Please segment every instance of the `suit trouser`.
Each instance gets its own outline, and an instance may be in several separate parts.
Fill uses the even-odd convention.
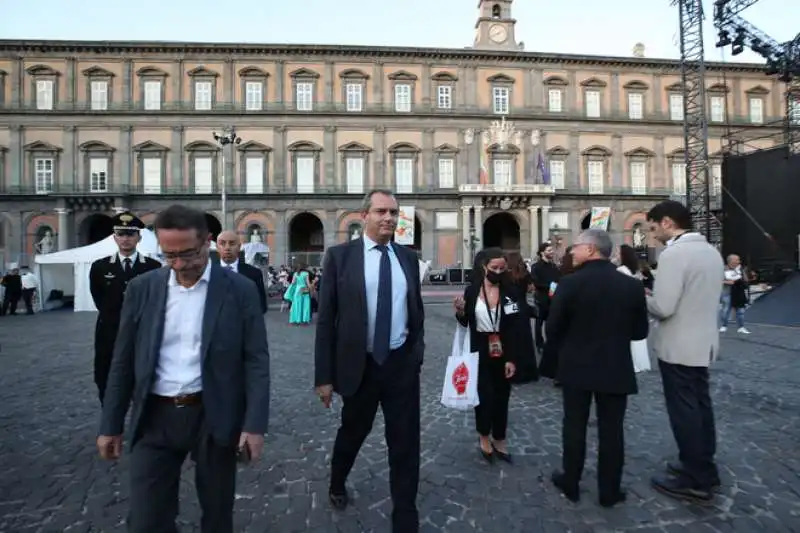
[[[501,358],[491,358],[488,354],[488,335],[479,333],[480,340],[478,348],[479,354],[479,362],[477,390],[480,402],[475,408],[475,415],[476,431],[482,436],[487,437],[491,435],[494,440],[502,441],[506,439],[508,420],[508,412],[511,389],[511,381],[505,377],[505,360]]]
[[[201,533],[232,533],[235,484],[237,466],[236,445],[222,445],[216,442],[206,429],[202,405],[179,407],[169,404],[149,401],[143,413],[136,441],[133,446],[130,466],[131,478],[130,509],[128,519],[128,532],[133,533],[177,533],[176,519],[179,511],[179,488],[182,465],[189,454],[195,464],[195,483],[202,514]]]
[[[713,458],[716,452],[716,433],[714,416],[709,387],[709,371],[707,367],[693,367],[669,363],[659,360],[659,366],[661,374],[667,412],[672,430],[679,452],[679,458],[682,464],[681,481],[690,487],[708,491],[718,478],[718,470]]]
[[[345,492],[345,483],[362,445],[372,428],[379,403],[383,411],[390,472],[390,490],[393,503],[392,530],[396,533],[416,533],[420,527],[416,503],[419,479],[420,451],[420,395],[419,364],[409,350],[404,347],[392,352],[384,365],[378,365],[368,354],[363,379],[357,392],[353,396],[343,397],[340,427],[337,434],[333,450],[330,486],[332,492],[339,494]]]
[[[562,434],[563,448],[562,465],[566,482],[571,488],[577,488],[582,476],[585,462],[587,425],[590,414],[593,396],[596,403],[598,438],[598,492],[601,500],[613,500],[620,490],[624,458],[624,430],[623,425],[627,404],[627,395],[592,392],[563,386],[563,425]]]
[[[94,380],[98,390],[98,396],[102,405],[103,403],[113,355],[114,345],[118,329],[117,325],[112,325],[98,322],[95,329]]]
[[[2,305],[2,315],[11,314],[16,314],[18,303],[21,297],[21,294],[13,294],[9,295],[6,291]]]
[[[22,298],[25,305],[27,314],[34,314],[33,303],[33,297],[36,289],[23,289],[22,294]]]

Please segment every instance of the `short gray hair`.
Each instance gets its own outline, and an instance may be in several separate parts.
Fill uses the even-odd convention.
[[[613,252],[613,244],[608,232],[604,230],[596,228],[591,228],[582,232],[578,237],[574,244],[589,244],[595,246],[599,254],[606,258],[610,258]]]
[[[367,212],[370,210],[373,196],[379,194],[394,197],[394,191],[384,188],[370,190],[364,197],[362,201],[361,212]]]

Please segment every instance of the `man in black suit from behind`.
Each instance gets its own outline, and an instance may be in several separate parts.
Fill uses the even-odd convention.
[[[419,519],[416,504],[419,476],[420,452],[420,373],[424,350],[424,315],[417,255],[413,251],[392,242],[400,210],[391,190],[374,190],[366,195],[362,207],[364,230],[362,237],[330,248],[326,253],[323,269],[325,280],[321,287],[315,349],[315,390],[325,407],[330,407],[334,391],[342,397],[341,423],[333,449],[329,495],[331,505],[338,510],[344,509],[350,500],[344,486],[361,446],[371,430],[378,406],[382,407],[385,421],[390,473],[390,486],[393,503],[392,528],[393,533],[418,533]]]
[[[599,229],[589,229],[582,233],[572,247],[571,252],[577,270],[571,275],[563,278],[556,290],[546,325],[548,343],[553,342],[559,358],[557,379],[563,386],[562,470],[552,474],[552,482],[570,500],[579,501],[579,486],[585,462],[587,424],[593,397],[597,405],[598,439],[598,484],[600,505],[610,507],[625,500],[625,495],[620,486],[624,461],[624,432],[623,425],[628,395],[638,393],[630,346],[631,341],[645,339],[648,333],[648,319],[644,287],[640,281],[619,272],[609,260],[613,250],[613,244],[607,232]]]
[[[241,242],[235,231],[227,230],[219,234],[216,241],[217,251],[220,258],[220,265],[226,270],[236,272],[252,280],[256,285],[262,314],[267,311],[267,299],[263,276],[261,270],[240,260]]]

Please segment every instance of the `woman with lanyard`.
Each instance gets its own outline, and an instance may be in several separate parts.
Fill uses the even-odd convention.
[[[479,354],[478,382],[477,386],[480,403],[475,409],[476,427],[479,437],[479,448],[481,456],[490,463],[495,457],[510,464],[511,458],[506,443],[506,437],[511,381],[515,373],[518,347],[523,346],[523,336],[530,333],[526,323],[528,318],[522,307],[525,303],[524,297],[515,286],[507,281],[507,263],[502,251],[498,249],[486,249],[483,261],[483,268],[476,268],[473,283],[465,289],[464,295],[455,299],[456,318],[461,325],[469,328],[471,348]]]

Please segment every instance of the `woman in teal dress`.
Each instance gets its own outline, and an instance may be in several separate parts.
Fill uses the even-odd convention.
[[[309,275],[304,265],[298,263],[292,283],[286,292],[285,299],[291,302],[290,314],[289,319],[290,324],[301,325],[305,325],[311,323],[311,284],[309,280]]]

